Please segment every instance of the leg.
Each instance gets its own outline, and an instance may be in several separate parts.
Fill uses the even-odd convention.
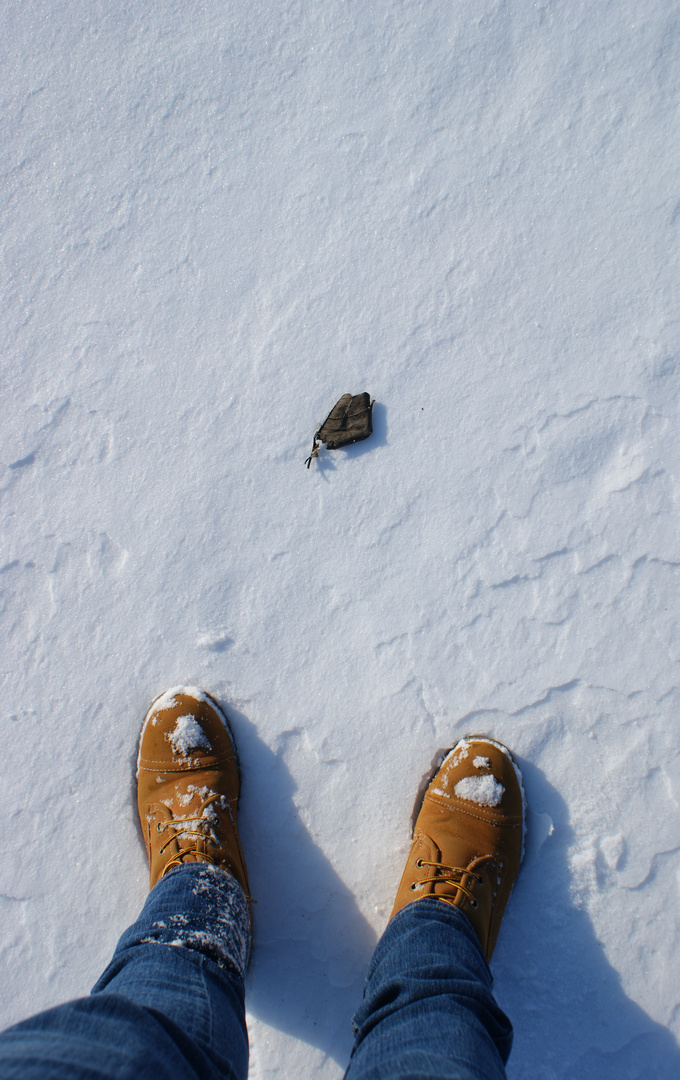
[[[416,1080],[503,1080],[512,1040],[512,1026],[494,1001],[489,967],[470,922],[456,909],[429,898],[407,906],[391,920],[376,949],[368,972],[363,1002],[355,1017],[355,1045],[345,1080]]]
[[[503,1080],[513,1035],[510,1023],[494,1001],[489,966],[503,914],[521,862],[524,830],[524,794],[518,767],[507,749],[489,739],[463,739],[446,757],[426,791],[415,826],[413,841],[390,921],[371,962],[362,1004],[355,1018],[355,1044],[346,1080]]]
[[[249,945],[249,917],[246,896],[230,874],[208,865],[194,863],[168,873],[151,891],[139,919],[122,935],[110,964],[92,991],[92,996],[57,1007],[13,1027],[0,1036],[0,1077],[27,1080],[83,1080],[89,1078],[147,1077],[151,1080],[246,1080],[248,1060],[248,1044],[245,1021],[243,980]]]
[[[246,1080],[248,1059],[243,983],[250,945],[250,918],[247,876],[236,820],[240,783],[235,750],[225,716],[213,700],[196,688],[177,687],[156,700],[146,717],[140,741],[138,765],[138,806],[149,858],[151,891],[139,919],[120,939],[114,957],[89,998],[72,1002],[25,1021],[0,1036],[0,1077],[45,1080],[123,1080],[199,1080]]]

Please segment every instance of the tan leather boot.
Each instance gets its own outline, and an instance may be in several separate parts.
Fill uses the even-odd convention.
[[[196,687],[177,687],[167,691],[154,701],[145,719],[140,738],[137,773],[139,814],[150,864],[150,888],[172,868],[184,863],[209,862],[229,871],[249,894],[246,866],[237,831],[237,809],[240,787],[237,757],[226,717],[211,697]]]
[[[520,771],[508,749],[479,735],[461,740],[447,755],[429,785],[414,827],[413,842],[398,890],[391,918],[407,904],[425,897],[434,897],[461,910],[471,922],[488,960],[492,956],[505,907],[516,879],[523,854],[525,800]]]

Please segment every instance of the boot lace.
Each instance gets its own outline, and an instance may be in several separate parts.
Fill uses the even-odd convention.
[[[205,813],[213,804],[223,796],[218,793],[213,793],[201,804],[199,813],[193,815],[157,823],[158,832],[169,830],[171,834],[159,849],[159,856],[174,841],[199,839],[218,847],[219,843],[213,828],[216,823],[217,815],[216,811]],[[215,859],[207,853],[197,850],[198,844],[182,847],[167,863],[160,876],[161,878],[172,868],[183,864],[188,855],[194,860],[215,864]],[[186,828],[189,823],[193,824],[193,828]]]
[[[422,879],[414,881],[410,887],[413,892],[419,887],[429,885],[444,884],[456,890],[456,895],[452,897],[437,894],[436,898],[455,907],[458,893],[462,893],[469,901],[473,909],[478,908],[478,901],[473,893],[467,886],[472,881],[462,885],[462,879],[467,877],[480,886],[484,884],[484,879],[482,875],[473,872],[468,869],[440,864],[418,859],[415,865],[419,868],[427,867],[434,870],[434,874]]]

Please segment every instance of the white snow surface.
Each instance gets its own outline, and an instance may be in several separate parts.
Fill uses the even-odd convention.
[[[466,734],[485,733],[512,747],[522,769],[529,808],[527,855],[492,958],[496,993],[516,1026],[510,1078],[668,1078],[680,1075],[680,724],[679,155],[680,16],[676,4],[474,0],[259,0],[110,3],[9,1],[0,10],[2,307],[0,608],[2,780],[1,943],[4,1023],[88,991],[145,899],[148,873],[135,808],[134,767],[141,721],[154,697],[174,684],[199,684],[222,704],[235,731],[243,777],[240,822],[256,909],[254,950],[247,983],[252,1077],[341,1078],[365,969],[390,910],[407,851],[413,802],[434,757]],[[343,392],[375,397],[373,438],[304,466],[314,432]]]

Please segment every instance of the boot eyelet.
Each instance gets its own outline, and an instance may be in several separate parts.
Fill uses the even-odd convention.
[[[415,891],[417,887],[417,885],[415,882],[410,885],[410,889],[411,891]]]
[[[423,864],[423,862],[422,858],[419,858],[416,862],[416,867],[418,868],[422,868]]]
[[[477,879],[478,883],[480,886],[484,885],[484,877],[481,875],[477,875]]]
[[[473,909],[477,909],[479,905],[477,901],[475,900],[471,900],[473,901],[470,901],[471,906]]]

